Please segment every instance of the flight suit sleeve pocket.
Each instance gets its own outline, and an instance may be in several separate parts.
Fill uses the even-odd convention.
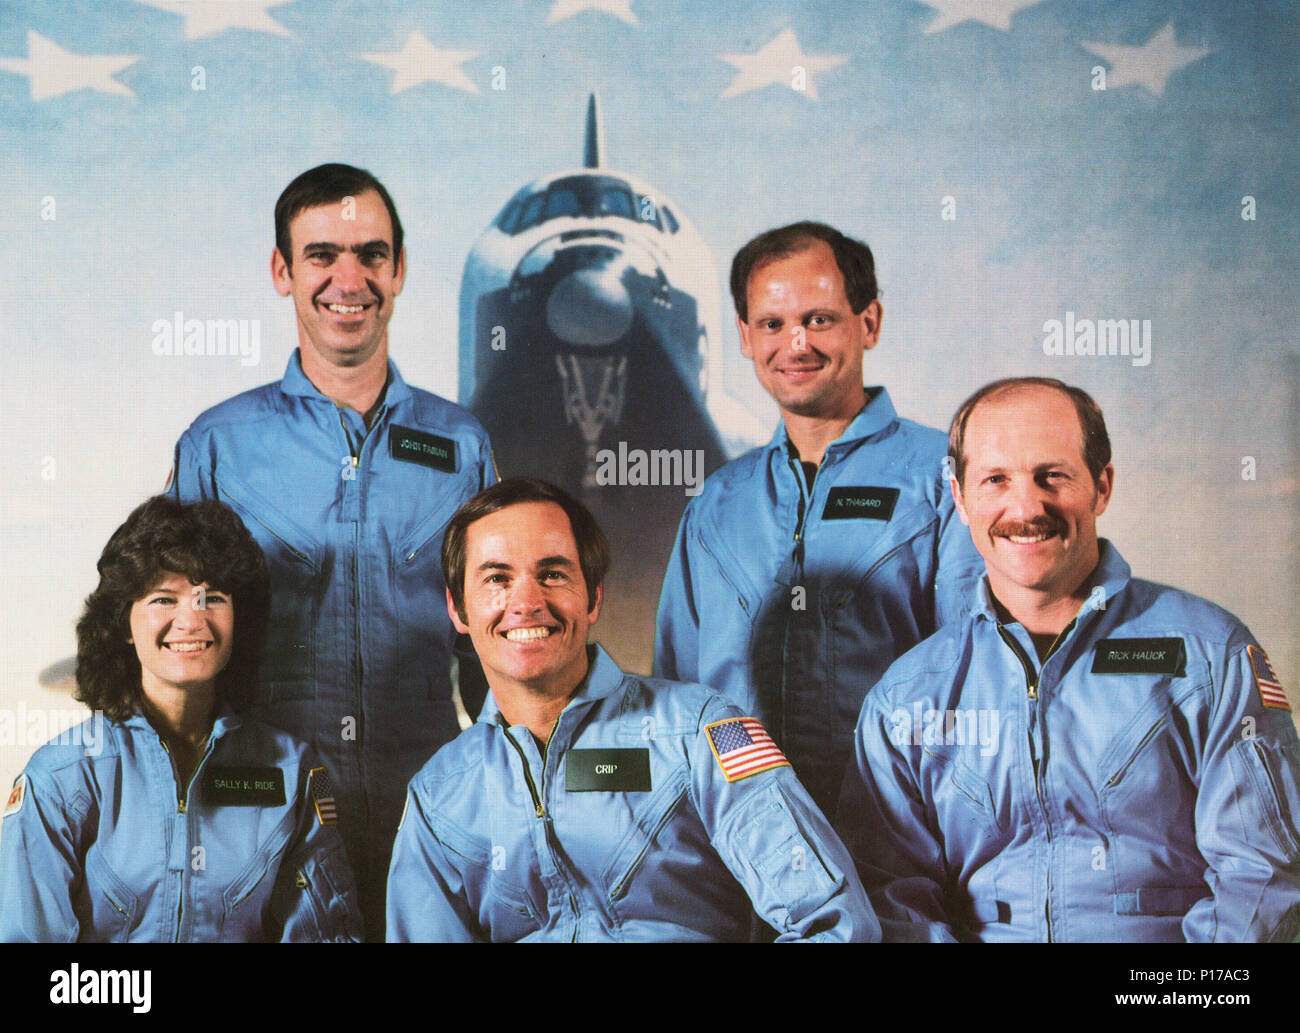
[[[1296,821],[1300,811],[1300,781],[1296,778],[1300,769],[1300,746],[1295,743],[1275,744],[1262,738],[1244,739],[1235,745],[1234,751],[1254,790],[1264,822],[1278,847],[1288,861],[1294,860],[1300,852]]]
[[[729,837],[734,854],[752,867],[756,885],[748,887],[757,910],[779,929],[789,930],[822,906],[836,891],[843,880],[833,877],[815,848],[804,835],[779,787],[773,783],[754,796],[742,818],[734,824]]]
[[[320,938],[326,942],[360,942],[363,937],[354,886],[341,840],[334,846],[310,859],[296,873],[298,883],[308,896],[315,914]]]

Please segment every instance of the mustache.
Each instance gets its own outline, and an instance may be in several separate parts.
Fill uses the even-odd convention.
[[[988,532],[991,537],[1035,537],[1041,535],[1064,535],[1066,528],[1064,521],[1045,514],[1028,521],[1006,520],[996,523]]]

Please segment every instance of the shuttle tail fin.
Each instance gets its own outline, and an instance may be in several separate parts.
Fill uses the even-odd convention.
[[[597,93],[592,92],[589,97],[584,148],[584,167],[592,169],[600,168],[603,164],[604,150],[604,136]]]

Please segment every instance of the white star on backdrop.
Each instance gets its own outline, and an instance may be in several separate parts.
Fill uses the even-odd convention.
[[[85,88],[132,97],[133,91],[111,76],[137,61],[140,57],[121,55],[81,55],[66,50],[33,30],[28,30],[28,58],[0,58],[0,69],[29,76],[31,100],[42,100]]]
[[[1105,60],[1111,67],[1106,76],[1107,89],[1134,84],[1143,86],[1156,96],[1163,95],[1169,76],[1175,71],[1206,56],[1213,51],[1202,47],[1179,47],[1175,40],[1172,21],[1155,34],[1142,46],[1133,46],[1087,42],[1080,43],[1082,47]]]
[[[717,55],[738,69],[739,73],[720,97],[724,99],[773,84],[784,85],[798,92],[805,92],[811,99],[818,99],[814,74],[832,69],[846,62],[848,56],[832,55],[808,55],[803,53],[793,30],[786,29],[754,54],[723,54]],[[795,85],[795,69],[804,69],[804,89],[800,91]]]
[[[927,5],[937,10],[939,14],[924,30],[924,34],[933,34],[967,21],[977,21],[1004,31],[1011,31],[1011,17],[1021,10],[1043,2],[1043,0],[921,0]]]
[[[403,49],[396,52],[363,54],[359,55],[366,60],[388,67],[396,73],[390,92],[394,94],[426,82],[433,82],[474,93],[480,92],[475,84],[459,66],[465,61],[478,56],[480,52],[441,50],[434,46],[418,30],[411,33]]]
[[[636,15],[631,11],[631,0],[556,0],[547,17],[548,25],[572,16],[586,10],[596,10],[613,15],[633,26],[639,25]]]
[[[292,37],[292,33],[269,16],[267,9],[288,2],[288,0],[137,0],[137,1],[185,18],[184,37],[191,40],[214,35],[228,28],[239,28]]]

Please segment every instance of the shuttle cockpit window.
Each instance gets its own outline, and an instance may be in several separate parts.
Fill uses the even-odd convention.
[[[572,217],[600,218],[610,216],[650,224],[663,231],[675,233],[680,229],[677,220],[668,209],[657,204],[653,197],[634,192],[625,181],[609,176],[576,176],[558,179],[524,199],[515,199],[508,203],[497,220],[497,226],[505,233],[515,235],[553,218]]]

